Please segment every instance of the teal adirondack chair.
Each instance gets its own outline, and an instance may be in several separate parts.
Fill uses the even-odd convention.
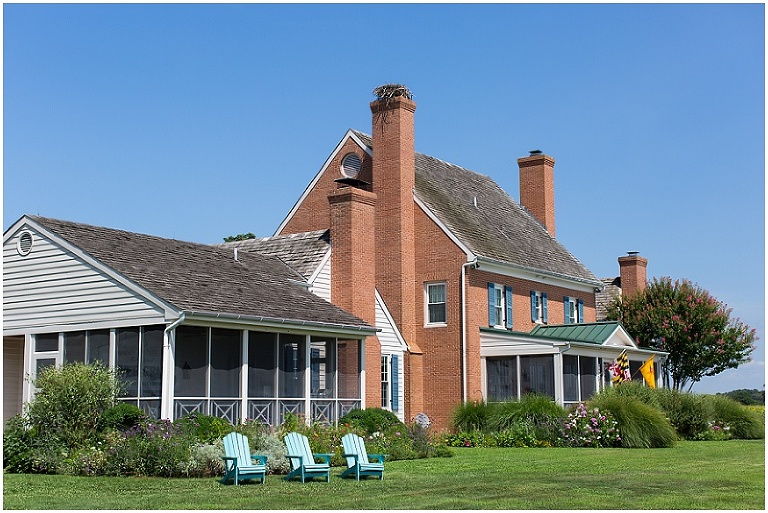
[[[380,454],[367,454],[364,441],[361,437],[353,433],[349,433],[342,438],[342,443],[347,464],[347,469],[342,473],[341,477],[346,477],[353,474],[358,481],[361,476],[377,476],[383,481],[384,463],[386,455]],[[378,462],[371,462],[368,458],[376,460]]]
[[[291,432],[286,435],[284,439],[287,450],[286,456],[289,460],[292,469],[284,479],[291,480],[296,477],[300,477],[302,483],[306,482],[306,479],[312,479],[316,477],[325,477],[326,482],[330,482],[330,462],[331,454],[312,453],[307,437],[299,433]],[[315,457],[325,460],[323,463],[316,463]]]
[[[260,479],[261,484],[265,482],[267,456],[261,455],[251,454],[249,446],[248,438],[240,433],[232,432],[225,436],[223,440],[225,453],[223,457],[225,464],[225,474],[220,483],[226,484],[230,479],[234,479],[234,484],[238,485],[239,481],[255,479]],[[259,463],[254,463],[255,459]]]

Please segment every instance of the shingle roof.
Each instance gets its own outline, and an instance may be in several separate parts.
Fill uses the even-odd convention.
[[[301,274],[305,279],[310,277],[317,270],[330,248],[330,239],[328,230],[315,231],[254,239],[223,243],[223,247],[235,247],[243,251],[255,251],[263,255],[277,257],[294,270]]]
[[[249,251],[239,252],[236,262],[232,248],[179,241],[113,229],[34,216],[28,217],[133,282],[181,310],[197,312],[232,314],[254,317],[355,327],[368,327],[364,321],[311,293],[301,283],[302,277],[277,258]]]
[[[451,232],[476,255],[515,265],[544,271],[599,285],[599,280],[575,257],[563,246],[524,208],[517,203],[489,177],[420,153],[415,154],[415,193]],[[372,147],[372,140],[369,135],[352,130],[367,146]]]
[[[604,286],[604,290],[595,294],[596,306],[596,320],[601,321],[606,319],[606,313],[607,307],[616,297],[621,296],[621,280],[619,276],[614,278],[605,278],[601,279]]]

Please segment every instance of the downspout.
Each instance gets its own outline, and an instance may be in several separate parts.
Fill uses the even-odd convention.
[[[161,418],[173,419],[173,402],[172,397],[173,393],[172,384],[173,382],[172,377],[173,370],[171,366],[173,357],[171,343],[170,345],[171,332],[184,322],[186,318],[185,312],[182,312],[176,320],[164,329],[163,344],[163,376],[161,404]]]
[[[463,403],[467,402],[467,349],[467,332],[466,309],[466,269],[471,266],[474,268],[478,262],[476,256],[473,260],[462,265],[461,270],[461,281],[462,311],[461,315],[462,319],[462,337],[461,341],[462,351],[462,383]]]

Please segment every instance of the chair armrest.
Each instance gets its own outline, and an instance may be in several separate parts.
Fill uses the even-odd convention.
[[[266,465],[268,457],[266,455],[252,454],[251,456],[251,460],[258,460],[260,465]]]
[[[225,465],[225,469],[229,468],[228,462],[231,461],[232,463],[232,467],[230,468],[236,468],[237,466],[238,458],[236,457],[226,456],[222,456],[223,461],[224,459]]]
[[[303,464],[303,459],[304,459],[303,455],[296,455],[286,454],[285,457],[288,458],[297,458],[300,460],[300,464]]]
[[[313,457],[323,459],[325,464],[330,464],[330,460],[333,455],[332,454],[324,453],[313,453]]]
[[[355,462],[358,462],[359,460],[359,455],[355,453],[351,453],[353,454],[342,454],[342,457],[345,458],[350,457],[354,458]]]
[[[385,454],[380,454],[370,453],[369,455],[368,453],[369,459],[373,459],[378,460],[379,463],[384,463],[385,459],[387,455]]]

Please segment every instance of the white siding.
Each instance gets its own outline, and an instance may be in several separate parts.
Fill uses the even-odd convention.
[[[381,300],[377,296],[375,311],[376,327],[382,330],[377,335],[381,348],[381,354],[398,355],[399,364],[398,365],[398,397],[399,411],[394,412],[400,420],[404,420],[405,389],[404,358],[405,347],[397,335],[396,328],[392,323],[386,312],[386,307]]]
[[[4,422],[14,415],[22,412],[22,396],[24,357],[24,337],[4,337],[3,342],[3,420]]]
[[[135,319],[158,318],[161,322],[164,317],[162,310],[101,271],[69,252],[63,247],[32,230],[34,240],[32,251],[25,257],[20,256],[16,249],[17,233],[9,237],[3,246],[3,327],[6,332],[11,330],[58,325]]]
[[[319,270],[315,278],[311,283],[313,293],[331,303],[331,259],[329,257]]]

